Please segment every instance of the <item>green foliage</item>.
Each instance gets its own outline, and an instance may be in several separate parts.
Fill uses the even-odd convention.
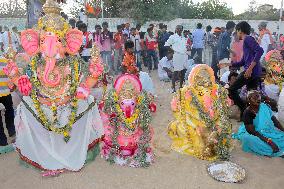
[[[251,0],[249,6],[249,8],[243,13],[235,16],[235,19],[242,20],[265,20],[274,21],[279,20],[279,10],[275,8],[267,9],[261,7],[263,6],[258,6],[255,0]]]
[[[233,13],[231,9],[228,8],[226,3],[223,3],[218,0],[209,0],[202,3],[195,3],[191,0],[105,0],[105,6],[106,16],[111,17],[120,17],[133,18],[138,21],[142,23],[151,20],[161,21],[165,21],[177,18],[190,19],[225,19],[229,19],[233,17]]]

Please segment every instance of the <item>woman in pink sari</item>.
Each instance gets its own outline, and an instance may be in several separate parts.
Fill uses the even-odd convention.
[[[243,40],[240,40],[237,36],[235,32],[233,35],[232,51],[234,52],[231,55],[231,59],[233,63],[236,62],[237,62],[241,61],[243,54]]]

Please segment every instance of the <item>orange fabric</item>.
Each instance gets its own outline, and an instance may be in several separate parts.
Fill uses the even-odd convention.
[[[126,73],[134,74],[137,75],[138,73],[138,68],[136,66],[136,59],[134,53],[131,53],[131,54],[127,52],[125,52],[124,58],[122,64],[125,69]]]

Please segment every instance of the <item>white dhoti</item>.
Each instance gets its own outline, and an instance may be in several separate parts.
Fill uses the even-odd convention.
[[[188,56],[187,54],[183,54],[181,53],[175,52],[173,56],[173,63],[174,71],[181,71],[185,69],[185,65],[186,65],[188,60]]]
[[[21,158],[28,162],[31,162],[36,164],[38,168],[49,170],[55,170],[66,169],[72,171],[79,171],[84,165],[86,160],[88,149],[100,140],[103,135],[103,127],[101,118],[98,110],[97,105],[94,106],[81,117],[73,126],[70,135],[71,137],[67,144],[64,140],[63,136],[47,130],[40,123],[27,108],[23,102],[18,105],[17,114],[15,120],[15,124],[17,133],[16,144],[17,150],[20,152]],[[58,107],[58,115],[59,124],[63,126],[67,124],[70,111],[70,108],[66,107]],[[94,101],[94,97],[89,97],[87,101],[78,101],[78,115],[87,110],[90,104]],[[36,114],[31,97],[24,97],[23,99]],[[52,112],[47,107],[43,106],[43,110],[49,118]]]
[[[153,95],[155,95],[155,91],[153,82],[151,78],[148,73],[144,72],[141,71],[139,74],[139,78],[141,82],[143,90],[144,90]]]

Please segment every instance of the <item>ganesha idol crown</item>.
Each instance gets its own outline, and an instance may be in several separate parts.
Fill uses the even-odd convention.
[[[58,3],[52,0],[47,0],[45,4],[44,3],[43,8],[45,15],[45,16],[39,19],[38,25],[38,29],[47,31],[54,32],[60,37],[64,37],[64,36],[69,28],[69,24],[65,21],[65,19],[60,16],[60,13],[61,9],[58,4]]]

